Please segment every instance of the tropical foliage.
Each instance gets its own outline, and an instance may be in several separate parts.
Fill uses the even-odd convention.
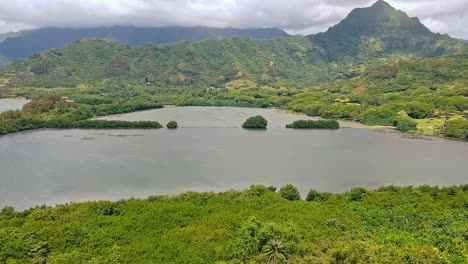
[[[417,20],[383,2],[379,2],[371,7],[355,10],[341,22],[324,33],[305,37],[283,38],[276,38],[268,40],[257,40],[241,36],[220,40],[205,40],[193,43],[185,41],[167,45],[148,45],[133,47],[108,40],[86,39],[77,41],[60,49],[54,49],[34,55],[25,60],[15,62],[4,69],[1,76],[7,78],[12,87],[75,87],[81,84],[92,85],[104,84],[106,80],[120,80],[132,84],[146,84],[156,86],[201,87],[224,87],[236,80],[248,80],[259,86],[270,85],[304,87],[338,79],[348,79],[361,75],[367,66],[373,66],[403,58],[433,57],[454,54],[463,50],[464,43],[446,36],[433,33]],[[384,80],[397,76],[396,70],[391,66],[376,67],[369,75],[375,79]],[[26,47],[21,47],[18,52],[24,51]],[[13,45],[12,49],[17,49],[18,45]]]
[[[165,126],[169,129],[177,129],[178,127],[178,123],[175,121],[171,121]]]
[[[442,188],[423,186],[417,188],[388,186],[373,190],[358,189],[342,194],[316,193],[307,196],[309,201],[299,200],[290,201],[266,187],[256,185],[245,191],[230,191],[222,193],[196,193],[190,192],[175,196],[152,196],[145,199],[133,199],[114,202],[101,201],[97,202],[75,203],[53,207],[40,206],[20,212],[6,206],[0,213],[0,263],[243,263],[384,263],[465,263],[468,258],[466,247],[468,186]]]
[[[91,120],[90,118],[101,115],[131,112],[133,111],[163,107],[159,104],[155,103],[146,103],[142,102],[138,103],[114,104],[98,104],[94,105],[78,104],[65,98],[57,96],[49,96],[42,99],[33,100],[24,106],[22,110],[17,110],[0,113],[0,135],[27,130],[43,128],[106,128],[110,129],[121,128],[162,128],[160,123],[152,121],[138,121],[134,122],[110,120]]]
[[[16,62],[0,70],[0,97],[19,96],[36,99],[52,95],[69,97],[79,105],[80,113],[89,113],[93,116],[135,111],[159,106],[163,104],[210,106],[274,107],[331,119],[351,119],[368,125],[394,126],[403,131],[411,130],[462,138],[464,133],[453,133],[445,126],[453,124],[452,119],[466,119],[465,113],[468,109],[468,51],[464,44],[447,36],[432,33],[416,19],[394,9],[383,1],[379,1],[373,7],[355,10],[342,22],[325,33],[313,36],[266,40],[256,40],[244,37],[221,40],[207,40],[194,43],[182,42],[169,45],[147,45],[139,47],[132,47],[112,41],[87,39],[75,42],[61,49],[50,50]],[[443,124],[421,130],[420,124],[423,119],[441,120]]]
[[[259,115],[256,116],[252,117],[251,117],[246,120],[243,124],[242,127],[245,129],[265,129],[267,128],[268,122],[265,118]]]
[[[286,125],[286,128],[303,129],[339,129],[340,127],[338,121],[334,120],[299,120],[295,121],[291,124]]]

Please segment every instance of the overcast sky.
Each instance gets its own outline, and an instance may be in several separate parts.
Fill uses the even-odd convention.
[[[147,26],[190,26],[235,27],[247,28],[252,27],[280,27],[293,34],[308,34],[324,31],[344,18],[353,8],[369,6],[377,0],[0,0],[0,33],[22,29],[52,26],[59,27],[79,27],[124,25]],[[389,0],[388,2],[397,8],[406,12],[411,16],[418,16],[425,25],[435,32],[447,33],[455,37],[468,39],[468,0]]]

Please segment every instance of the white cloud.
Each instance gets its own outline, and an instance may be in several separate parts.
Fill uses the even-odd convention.
[[[326,30],[330,26],[337,23],[342,19],[355,7],[362,7],[371,5],[375,0],[270,0],[266,1],[242,0],[79,0],[0,0],[0,26],[0,32],[24,28],[53,26],[58,27],[81,27],[123,25],[150,26],[190,26],[235,27],[247,28],[252,27],[279,27],[293,33],[308,34]],[[466,24],[468,20],[468,0],[388,0],[392,5],[406,12],[412,16],[417,16],[433,31],[450,34],[456,37],[468,38],[468,28]]]

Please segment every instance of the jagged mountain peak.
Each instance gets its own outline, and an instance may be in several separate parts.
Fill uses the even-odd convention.
[[[354,9],[349,15],[336,25],[330,28],[325,32],[310,36],[311,40],[323,48],[327,50],[329,57],[334,59],[346,56],[356,56],[360,55],[364,59],[369,56],[377,57],[390,53],[409,53],[424,57],[440,56],[452,52],[452,46],[456,49],[459,45],[459,41],[443,35],[434,33],[424,26],[418,18],[408,16],[405,12],[398,10],[385,1],[380,0],[369,7]]]
[[[420,33],[431,34],[430,30],[423,25],[418,18],[413,18],[409,16],[404,12],[398,10],[385,1],[379,0],[372,6],[364,8],[356,8],[343,20],[328,31],[332,32],[336,29],[342,33],[347,30],[349,34],[361,33],[360,34],[387,34],[390,32],[399,31],[422,34]]]
[[[379,0],[373,4],[372,7],[377,8],[389,8],[387,7],[393,8],[389,3],[383,0]]]

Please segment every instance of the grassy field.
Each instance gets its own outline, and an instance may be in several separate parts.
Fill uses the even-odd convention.
[[[425,118],[427,119],[417,119],[413,120],[417,123],[417,128],[419,132],[425,135],[439,135],[444,127],[444,124],[449,120],[460,118],[464,118],[462,117],[464,116],[458,115],[447,118],[448,117]]]

